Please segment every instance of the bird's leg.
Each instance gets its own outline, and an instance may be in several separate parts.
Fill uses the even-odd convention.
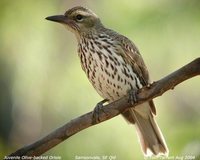
[[[132,89],[128,91],[129,98],[128,101],[131,105],[133,105],[137,103],[137,90],[134,90]]]
[[[153,83],[149,83],[145,86],[149,89],[155,84],[155,81],[151,82]]]
[[[95,124],[99,122],[100,121],[99,116],[99,115],[102,110],[105,114],[105,111],[103,109],[103,104],[109,100],[105,99],[97,103],[93,111],[93,118],[92,123]]]

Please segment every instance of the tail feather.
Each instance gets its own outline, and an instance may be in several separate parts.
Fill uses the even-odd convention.
[[[125,114],[129,115],[129,122],[133,123],[134,121],[136,128],[137,132],[139,137],[142,149],[145,155],[149,156],[150,155],[168,155],[168,149],[165,142],[164,138],[156,122],[153,117],[153,115],[150,108],[149,103],[145,103],[141,105],[134,108],[132,108]]]

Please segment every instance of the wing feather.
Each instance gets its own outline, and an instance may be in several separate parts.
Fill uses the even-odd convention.
[[[124,36],[120,35],[118,39],[121,49],[122,56],[125,61],[126,59],[126,63],[130,64],[131,65],[133,70],[137,75],[138,76],[140,81],[143,86],[150,84],[150,82],[149,73],[141,55],[139,52],[139,51],[136,46],[135,46],[133,42],[132,42],[127,38]],[[154,104],[152,100],[148,102],[151,108],[151,110],[155,115],[156,113],[156,109]]]

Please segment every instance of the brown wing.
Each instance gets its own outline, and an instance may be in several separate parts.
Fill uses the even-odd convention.
[[[132,68],[139,78],[142,85],[145,86],[149,84],[150,82],[149,74],[146,66],[141,55],[140,55],[139,51],[135,45],[127,38],[123,36],[120,36],[119,39],[122,49],[122,56],[124,56],[124,60],[128,61],[126,62],[130,64],[131,64]],[[155,106],[152,100],[148,102],[150,103],[151,109],[154,114],[156,114],[156,111]]]

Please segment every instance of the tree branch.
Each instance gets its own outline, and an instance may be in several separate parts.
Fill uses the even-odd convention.
[[[95,125],[97,125],[92,123],[92,112],[90,112],[83,115],[72,120],[43,138],[39,140],[34,143],[24,147],[6,157],[15,156],[38,156],[44,153],[63,141],[75,134],[91,126]],[[186,80],[195,76],[200,75],[200,58],[198,58],[186,65],[181,68],[149,86],[144,87],[140,89],[137,95],[137,102],[134,106],[135,106],[150,100],[156,97],[160,96],[165,92],[170,89],[172,89],[177,85]],[[114,102],[104,106],[102,112],[101,110],[99,116],[100,120],[99,124],[100,123],[116,116],[128,109],[129,107],[133,107],[128,101],[128,96],[126,96]]]

